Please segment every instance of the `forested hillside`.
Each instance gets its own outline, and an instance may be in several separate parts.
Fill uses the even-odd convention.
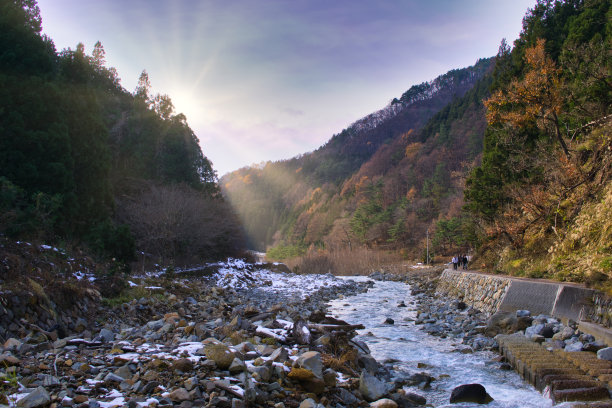
[[[325,145],[313,152],[292,159],[239,170],[224,177],[221,182],[223,191],[241,216],[252,245],[262,250],[275,245],[278,257],[299,254],[312,245],[330,250],[362,245],[408,249],[413,252],[424,237],[428,225],[441,214],[457,214],[461,207],[462,185],[460,174],[465,174],[467,164],[480,154],[485,121],[481,100],[487,93],[492,59],[483,59],[471,68],[453,70],[429,82],[414,86],[383,109],[356,122],[329,140]]]
[[[135,259],[136,250],[152,261],[177,262],[215,258],[228,254],[240,246],[240,230],[237,221],[219,193],[216,174],[201,150],[195,135],[188,125],[184,115],[175,113],[170,97],[166,95],[151,95],[148,76],[144,70],[133,94],[123,88],[115,70],[105,65],[105,50],[99,42],[95,44],[92,55],[87,55],[83,44],[57,52],[52,40],[41,33],[40,13],[35,1],[1,0],[0,5],[0,234],[16,238],[41,240],[48,243],[83,246],[102,259],[114,258],[124,264]]]
[[[471,215],[482,232],[479,263],[489,268],[522,275],[555,277],[562,280],[585,281],[608,286],[612,270],[612,217],[610,211],[612,188],[610,181],[612,145],[611,129],[612,78],[612,12],[609,1],[604,0],[539,2],[524,18],[522,32],[513,49],[503,46],[497,59],[491,97],[486,100],[488,126],[486,132],[482,164],[471,173],[467,181],[466,197]]]
[[[221,187],[243,219],[253,244],[275,258],[296,257],[315,247],[320,252],[349,251],[358,247],[398,250],[405,255],[422,259],[428,231],[434,253],[445,255],[468,251],[475,255],[473,266],[525,276],[542,276],[607,285],[612,274],[611,154],[610,117],[611,95],[612,11],[607,0],[540,0],[524,16],[522,32],[512,47],[503,39],[497,56],[492,60],[481,60],[475,67],[453,71],[429,83],[415,86],[382,110],[359,121],[337,135],[317,151],[289,160],[242,169],[223,178]]]

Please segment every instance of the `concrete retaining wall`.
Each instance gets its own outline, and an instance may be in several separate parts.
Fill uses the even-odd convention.
[[[463,299],[468,304],[489,314],[499,311],[513,311],[524,309],[531,311],[532,315],[543,314],[554,316],[566,321],[570,319],[579,322],[592,305],[595,291],[578,286],[546,281],[539,281],[484,274],[447,269],[442,274],[438,284],[437,291],[443,294]]]

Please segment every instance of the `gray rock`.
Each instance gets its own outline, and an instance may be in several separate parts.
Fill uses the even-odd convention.
[[[119,376],[119,375],[113,373],[109,373],[104,377],[104,381],[108,383],[117,382],[115,383],[120,383],[124,381],[124,378]]]
[[[175,402],[188,401],[192,399],[190,393],[184,388],[179,388],[169,393],[168,398]]]
[[[582,351],[583,347],[583,343],[579,342],[581,341],[577,341],[573,343],[571,343],[566,345],[565,350],[567,352],[573,352]]]
[[[535,335],[541,335],[543,330],[544,330],[545,325],[541,323],[537,324],[535,324],[525,329],[525,336],[529,338]]]
[[[378,400],[387,394],[388,388],[386,384],[367,372],[368,371],[363,371],[360,377],[359,382],[359,389],[362,394],[367,401],[374,401]]]
[[[528,310],[517,310],[516,313],[516,317],[527,317],[531,316],[531,312]]]
[[[376,374],[379,369],[379,363],[369,354],[360,354],[358,357],[358,363],[359,367],[363,368],[369,372],[371,374]]]
[[[287,360],[289,355],[288,350],[283,347],[280,347],[277,349],[270,355],[269,360],[273,362],[283,363]]]
[[[607,347],[602,349],[597,352],[597,357],[600,359],[605,360],[612,361],[612,347]]]
[[[41,374],[39,378],[41,382],[43,387],[54,386],[55,386],[60,384],[60,380],[58,378],[51,375],[43,374]]]
[[[340,401],[341,401],[347,406],[355,406],[359,404],[360,400],[353,394],[344,388],[338,388],[337,391],[337,395]]]
[[[105,328],[103,328],[98,335],[101,340],[102,341],[108,343],[113,342],[115,339],[115,334],[111,331]]]
[[[234,359],[228,369],[231,374],[235,374],[243,372],[246,368],[246,366],[244,362],[238,358],[234,358]]]
[[[132,372],[130,368],[129,369],[129,364],[125,364],[114,371],[114,374],[122,378],[123,379],[130,379],[132,376]]]
[[[575,330],[570,327],[566,326],[563,329],[557,333],[554,334],[552,338],[555,340],[560,340],[564,341],[570,338],[575,334]]]
[[[47,405],[51,402],[51,398],[49,394],[44,387],[38,387],[33,391],[26,396],[17,401],[17,406],[23,408],[31,408],[43,406]]]
[[[307,369],[313,372],[314,376],[320,379],[323,379],[323,366],[320,353],[315,351],[308,351],[299,356],[297,360],[294,362],[293,366]]]

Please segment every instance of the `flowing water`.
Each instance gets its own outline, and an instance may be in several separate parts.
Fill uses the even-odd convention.
[[[374,358],[379,362],[392,361],[394,372],[403,378],[415,373],[425,372],[435,378],[429,390],[422,390],[415,387],[404,387],[408,391],[417,393],[427,398],[427,403],[437,407],[482,407],[482,405],[468,403],[450,404],[449,400],[452,389],[462,384],[481,383],[495,400],[486,407],[497,408],[539,408],[552,407],[551,400],[542,396],[535,388],[523,381],[516,372],[500,370],[500,363],[492,360],[497,356],[494,352],[480,351],[469,354],[463,354],[457,351],[461,348],[461,339],[441,338],[430,336],[412,322],[416,317],[416,308],[408,285],[398,282],[386,282],[376,281],[375,286],[367,292],[331,302],[330,310],[333,315],[352,324],[362,323],[366,329],[358,331],[358,339],[367,343]],[[386,317],[395,320],[394,325],[384,324]],[[409,307],[396,307],[403,300]],[[365,280],[365,276],[350,279]],[[555,407],[569,406],[563,403]]]

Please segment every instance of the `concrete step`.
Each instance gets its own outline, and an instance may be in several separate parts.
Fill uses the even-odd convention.
[[[594,353],[586,352],[567,352],[558,350],[551,352],[541,345],[531,341],[522,335],[516,334],[512,335],[500,335],[496,337],[500,352],[522,377],[552,399],[554,404],[569,401],[581,401],[580,407],[612,408],[612,402],[608,388],[611,384],[612,376],[609,372],[612,368],[612,362],[599,360]]]

